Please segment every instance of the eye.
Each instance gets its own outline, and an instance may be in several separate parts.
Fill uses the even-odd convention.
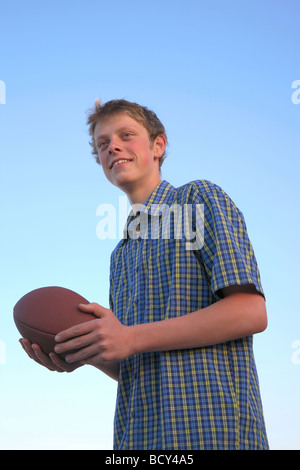
[[[133,134],[131,132],[127,132],[123,134],[123,137],[127,138],[132,136]]]
[[[99,142],[97,146],[99,150],[100,149],[104,147],[104,146],[108,144],[108,142],[106,141],[101,141],[103,142]]]

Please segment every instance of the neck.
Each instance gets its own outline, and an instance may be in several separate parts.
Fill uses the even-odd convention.
[[[156,177],[150,179],[152,180],[148,180],[146,184],[140,181],[135,185],[128,188],[124,188],[124,192],[125,192],[128,198],[131,205],[138,204],[144,204],[149,197],[157,186],[161,181],[160,174]]]

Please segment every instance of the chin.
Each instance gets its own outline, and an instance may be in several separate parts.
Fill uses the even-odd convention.
[[[115,186],[121,189],[125,188],[129,186],[130,186],[136,182],[136,179],[129,175],[127,175],[123,174],[125,175],[121,175],[118,177],[113,179],[112,182]]]

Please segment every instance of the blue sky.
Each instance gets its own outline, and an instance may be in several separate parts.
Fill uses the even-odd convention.
[[[5,83],[5,105],[0,95],[1,252],[0,375],[0,447],[4,449],[111,449],[116,384],[95,369],[87,366],[71,374],[52,374],[27,359],[18,343],[19,336],[12,319],[13,306],[22,295],[37,287],[59,285],[75,290],[88,299],[108,306],[109,255],[118,240],[99,240],[96,235],[97,207],[105,203],[118,204],[121,192],[107,182],[90,152],[86,113],[98,96],[103,101],[121,97],[153,108],[165,125],[169,137],[168,157],[164,164],[162,177],[177,186],[196,179],[208,179],[219,185],[228,193],[243,212],[258,261],[267,301],[269,324],[267,331],[255,337],[254,344],[270,446],[274,449],[300,449],[299,419],[300,363],[300,325],[298,301],[299,229],[299,156],[300,105],[292,102],[293,82],[300,79],[299,62],[300,40],[299,24],[300,4],[295,0],[168,1],[164,0],[115,2],[54,0],[50,2],[11,0],[1,4],[0,80]]]

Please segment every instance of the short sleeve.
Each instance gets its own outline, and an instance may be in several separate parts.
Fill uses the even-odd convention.
[[[204,204],[204,244],[200,251],[201,259],[209,279],[213,293],[218,295],[218,291],[223,288],[234,285],[241,285],[250,284],[254,285],[258,293],[264,295],[258,267],[253,248],[248,236],[246,224],[243,215],[226,193],[219,187],[211,183],[205,187],[205,191],[198,190],[198,194],[197,198]]]
[[[109,306],[110,310],[114,311],[113,294],[114,286],[114,282],[115,262],[115,250],[114,250],[111,255],[110,260],[110,266],[109,285]]]

